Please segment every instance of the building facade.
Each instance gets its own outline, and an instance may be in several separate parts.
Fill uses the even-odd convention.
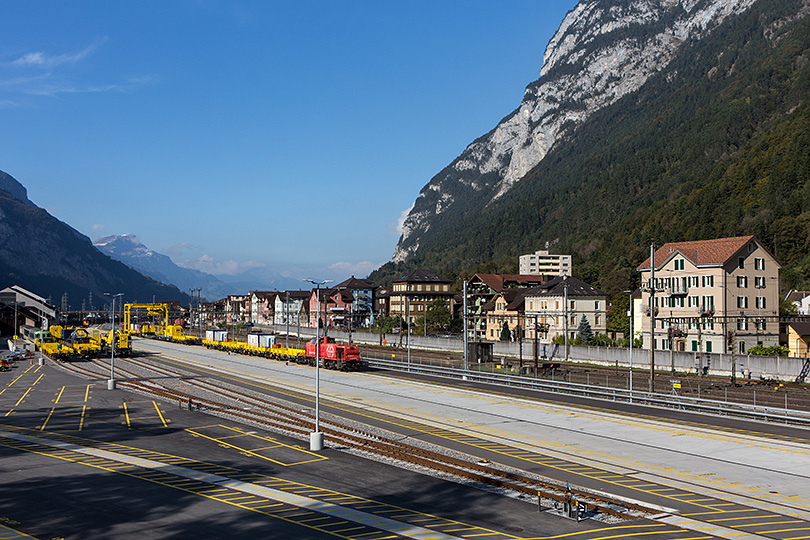
[[[250,312],[249,321],[255,324],[270,325],[274,324],[275,297],[278,293],[275,291],[251,291],[249,295],[249,308]]]
[[[546,250],[539,250],[532,254],[521,255],[519,258],[519,274],[525,275],[571,276],[572,266],[571,255],[563,255],[551,254]]]
[[[643,347],[700,353],[734,351],[743,355],[750,347],[760,344],[767,347],[779,344],[779,264],[754,236],[743,236],[709,240],[668,243],[654,251],[654,265],[650,257],[636,269],[642,274],[642,321]],[[651,266],[655,275],[652,280]]]
[[[508,289],[494,295],[490,302],[484,305],[485,314],[484,339],[491,341],[503,341],[505,327],[509,331],[509,341],[519,341],[524,335],[526,326],[523,309],[522,297],[528,289]]]
[[[278,292],[275,298],[274,321],[275,325],[284,325],[297,326],[303,323],[305,327],[310,324],[308,316],[309,301],[312,291],[296,290]]]
[[[489,318],[489,311],[494,305],[492,301],[496,295],[511,290],[526,290],[541,285],[545,279],[543,275],[536,275],[490,274],[476,273],[467,281],[467,296],[468,328],[469,338],[475,341],[485,339],[489,341],[491,332]]]
[[[810,322],[790,322],[786,324],[787,344],[791,357],[802,358],[806,358],[810,357]]]
[[[347,290],[351,293],[353,300],[349,310],[347,322],[352,328],[365,327],[371,326],[374,321],[374,300],[373,295],[374,287],[371,281],[367,279],[360,279],[353,277],[335,285],[334,289],[339,290]]]
[[[583,316],[595,334],[605,334],[607,325],[607,293],[596,288],[576,278],[568,276],[559,276],[541,286],[527,291],[524,296],[525,330],[524,338],[534,339],[536,331],[541,342],[549,342],[559,336],[575,339]]]
[[[419,269],[394,281],[389,299],[389,315],[400,317],[409,324],[417,324],[425,318],[429,306],[438,299],[452,312],[454,305],[454,293],[450,290],[451,282],[435,273],[427,270]]]

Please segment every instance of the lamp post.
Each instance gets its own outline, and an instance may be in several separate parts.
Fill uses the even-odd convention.
[[[114,359],[115,337],[115,296],[123,296],[124,293],[110,294],[112,293],[103,293],[107,296],[111,296],[111,317],[110,340],[111,355],[110,378],[108,381],[108,390],[116,390],[116,382],[114,376]]]
[[[303,280],[316,286],[316,340],[315,345],[316,355],[315,400],[315,413],[314,432],[310,433],[310,451],[319,451],[323,449],[323,435],[319,429],[319,417],[320,413],[319,402],[319,371],[320,357],[319,353],[320,347],[319,322],[320,318],[320,295],[319,290],[320,286],[333,280],[324,280],[319,282],[311,279],[305,279]]]

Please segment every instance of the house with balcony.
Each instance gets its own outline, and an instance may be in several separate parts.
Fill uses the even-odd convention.
[[[605,334],[607,327],[607,293],[571,276],[558,276],[538,287],[529,290],[524,293],[525,334],[523,339],[534,339],[537,332],[540,342],[546,343],[558,336],[566,336],[570,339],[576,338],[577,331],[583,317],[588,321],[594,334]]]
[[[318,323],[318,318],[320,318],[324,327],[348,327],[348,319],[354,298],[349,290],[339,290],[332,288],[327,289],[314,289],[310,292],[309,301],[309,313],[310,327],[315,328]]]
[[[467,294],[468,330],[471,341],[490,340],[490,333],[487,306],[495,306],[492,302],[496,295],[508,290],[526,290],[540,285],[548,279],[542,275],[500,274],[492,274],[476,273],[467,282]]]
[[[203,326],[214,326],[226,321],[225,312],[225,303],[226,299],[223,298],[212,302],[202,302],[200,305],[201,317]]]
[[[274,321],[275,301],[275,296],[278,294],[277,291],[251,291],[248,296],[249,312],[250,312],[249,321],[255,324],[268,325],[272,325]]]
[[[670,350],[702,352],[727,352],[732,346],[735,352],[743,354],[751,347],[760,344],[767,347],[779,344],[779,263],[753,235],[717,239],[666,243],[636,269],[642,274],[642,321],[643,347]]]
[[[390,301],[391,287],[380,287],[374,288],[373,295],[374,314],[379,317],[388,317],[390,314]]]
[[[529,289],[507,289],[495,294],[491,301],[483,305],[485,325],[484,327],[485,335],[484,339],[491,341],[501,341],[504,325],[509,331],[509,341],[518,341],[523,338],[526,326],[524,314],[524,295]]]
[[[306,326],[310,325],[309,314],[309,302],[312,292],[307,290],[289,290],[278,292],[275,297],[274,318],[274,324],[293,327],[297,327],[302,324]]]
[[[374,287],[371,281],[367,279],[358,279],[353,276],[334,286],[333,289],[341,291],[346,290],[350,292],[353,300],[347,315],[346,324],[354,328],[371,326],[374,321],[374,300],[373,295]]]
[[[224,308],[226,321],[230,324],[238,324],[247,320],[249,316],[249,295],[228,295],[225,299]]]

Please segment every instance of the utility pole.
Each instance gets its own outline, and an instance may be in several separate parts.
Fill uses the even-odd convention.
[[[537,316],[534,316],[534,320],[533,324],[534,328],[534,355],[533,353],[534,361],[534,377],[537,378],[538,374],[538,350],[539,346],[538,341],[539,327],[537,321]]]
[[[650,365],[649,388],[650,393],[654,393],[655,361],[655,293],[656,289],[655,278],[655,245],[653,241],[650,246],[650,266],[651,270],[650,287],[650,300],[649,306],[651,326],[650,355]]]
[[[674,348],[674,332],[672,328],[672,321],[670,317],[670,325],[668,331],[669,346],[670,350],[671,374],[674,375],[675,373]],[[670,315],[671,318],[671,312]]]
[[[735,346],[735,331],[730,329],[727,333],[728,349],[731,354],[731,382],[732,386],[736,385],[736,369]]]
[[[633,329],[633,301],[632,297],[633,291],[631,290],[623,291],[629,294],[629,307],[627,312],[629,320],[629,385],[630,401],[632,404],[633,384],[632,372],[633,362],[632,354],[633,348],[633,340],[634,336]]]
[[[698,334],[698,344],[699,372],[699,376],[703,376],[703,371],[704,371],[703,367],[702,342],[702,318],[698,318],[697,326]]]
[[[194,316],[195,315],[194,304],[195,292],[197,300],[196,318],[200,340],[203,336],[202,329],[202,321],[201,298],[201,288],[190,288],[191,296],[191,304],[190,308],[191,312],[191,317],[192,325],[195,319]]]
[[[463,280],[463,323],[464,345],[463,351],[464,355],[464,379],[467,379],[468,361],[468,317],[467,313],[468,309],[467,294],[467,280]]]
[[[568,299],[567,290],[568,292],[567,276],[563,276],[564,292],[564,328],[565,336],[564,334],[565,358],[566,362],[568,362],[570,358],[569,336],[568,321]]]

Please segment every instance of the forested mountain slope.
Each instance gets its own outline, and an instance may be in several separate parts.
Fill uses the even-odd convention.
[[[435,223],[411,259],[399,264],[389,263],[371,277],[381,282],[411,266],[426,266],[444,272],[513,269],[520,254],[543,248],[548,241],[554,251],[574,254],[574,275],[612,293],[629,288],[638,278],[633,268],[646,257],[651,243],[753,234],[759,237],[785,267],[782,274],[783,287],[810,286],[810,62],[810,10],[804,0],[758,0],[743,13],[729,16],[720,26],[701,39],[685,44],[663,70],[651,76],[638,90],[597,111],[558,142],[545,158],[508,192],[490,204],[459,219]]]

